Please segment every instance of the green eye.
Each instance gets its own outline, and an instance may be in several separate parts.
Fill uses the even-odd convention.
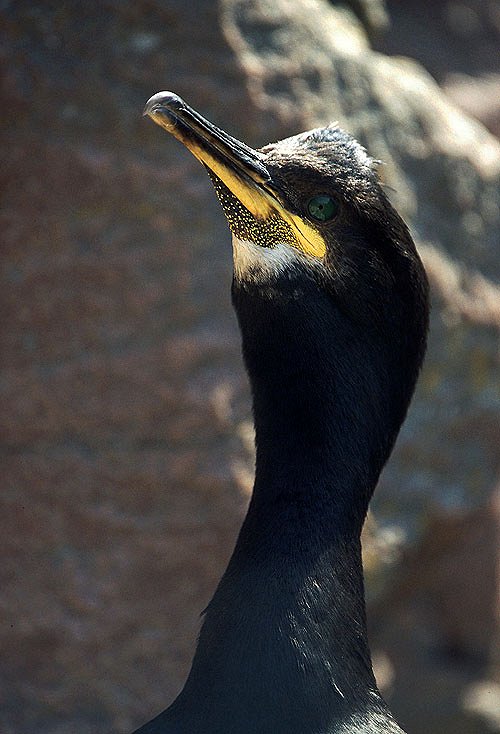
[[[307,206],[307,210],[310,216],[318,221],[324,222],[333,218],[339,212],[339,205],[337,201],[328,195],[318,195],[309,200]]]

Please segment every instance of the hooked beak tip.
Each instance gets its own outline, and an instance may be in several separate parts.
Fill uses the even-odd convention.
[[[162,91],[155,94],[147,101],[143,111],[143,116],[151,116],[153,113],[162,109],[179,110],[184,106],[183,100],[177,95],[168,91]]]

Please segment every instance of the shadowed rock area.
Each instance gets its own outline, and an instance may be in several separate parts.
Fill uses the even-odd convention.
[[[239,350],[239,336],[230,303],[231,254],[229,233],[205,172],[187,152],[140,115],[146,98],[161,89],[172,89],[225,129],[254,146],[336,119],[379,157],[391,197],[413,228],[433,285],[434,306],[428,358],[416,397],[392,459],[383,476],[366,533],[365,549],[377,674],[394,710],[411,734],[481,734],[495,730],[495,686],[500,684],[498,645],[498,501],[494,493],[500,462],[500,407],[498,349],[500,318],[500,143],[477,122],[465,117],[447,100],[431,77],[414,62],[373,52],[359,14],[322,0],[256,1],[41,4],[17,0],[2,7],[2,298],[0,430],[2,455],[0,729],[5,734],[125,733],[164,707],[179,690],[189,666],[200,617],[229,556],[251,490],[253,449],[249,396]]]

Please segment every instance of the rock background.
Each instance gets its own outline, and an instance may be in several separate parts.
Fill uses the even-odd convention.
[[[328,5],[325,0],[181,2],[37,3],[18,0],[2,5],[2,299],[0,432],[2,440],[0,730],[6,734],[125,733],[164,707],[178,690],[188,669],[201,610],[208,601],[231,550],[251,488],[252,440],[248,393],[230,301],[231,258],[228,231],[204,171],[177,143],[139,115],[147,97],[170,87],[219,124],[254,146],[337,118],[385,162],[383,173],[394,201],[411,224],[433,283],[434,307],[428,359],[413,406],[394,455],[383,476],[364,536],[375,663],[379,680],[402,724],[413,734],[499,732],[499,529],[500,399],[498,377],[500,143],[477,122],[460,114],[421,66],[391,54],[408,54],[422,61],[449,93],[456,72],[476,86],[500,73],[497,55],[486,50],[500,40],[498,5],[492,2],[358,2]],[[494,92],[479,94],[483,106],[463,105],[496,132],[496,123],[483,112],[499,102]]]

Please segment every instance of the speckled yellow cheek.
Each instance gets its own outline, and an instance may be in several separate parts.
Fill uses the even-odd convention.
[[[257,184],[253,186],[238,179],[238,190],[240,194],[243,189],[260,194],[269,204],[270,212],[265,216],[255,216],[243,202],[242,196],[238,194],[210,168],[208,171],[232,232],[240,239],[250,241],[262,247],[271,248],[275,242],[286,244],[312,257],[319,259],[323,258],[326,253],[326,245],[322,235],[300,217],[289,212],[275,199],[265,191],[260,191]]]
[[[229,167],[213,156],[210,152],[183,133],[182,129],[164,115],[152,113],[151,118],[186,146],[195,157],[206,166],[213,175],[212,179],[231,228],[237,236],[245,237],[259,245],[269,247],[274,240],[278,239],[315,258],[323,258],[326,252],[326,244],[320,233],[299,216],[289,212],[270,194],[260,187],[261,182],[249,183],[239,176]],[[230,201],[220,187],[220,181],[245,209],[239,211],[234,201]],[[252,222],[248,217],[248,212],[253,218]]]

